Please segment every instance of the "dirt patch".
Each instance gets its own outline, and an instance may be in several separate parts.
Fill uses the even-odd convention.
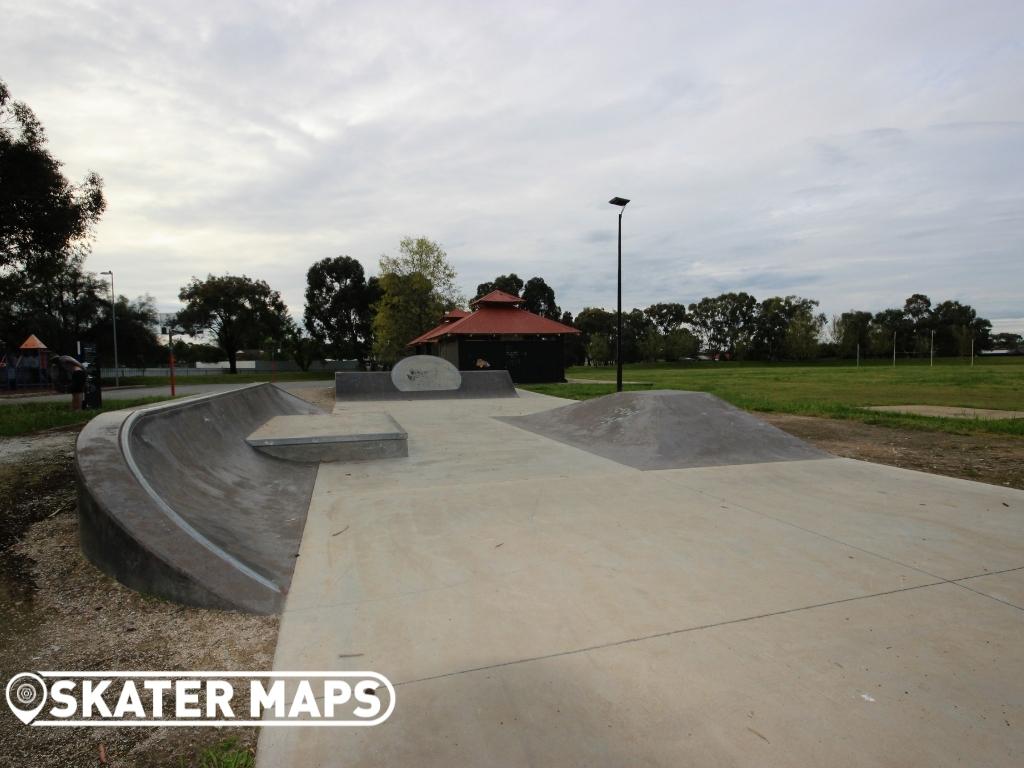
[[[77,433],[68,432],[0,440],[0,675],[3,683],[16,672],[49,669],[86,670],[203,669],[254,670],[270,668],[277,635],[278,618],[189,608],[140,595],[105,576],[83,558],[79,550],[72,450]],[[201,751],[228,738],[236,738],[242,749],[255,749],[255,728],[181,729],[28,728],[15,719],[6,706],[0,706],[0,765],[63,766],[98,766],[101,744],[110,767],[197,766]]]
[[[984,434],[959,435],[935,431],[900,429],[851,421],[773,413],[757,413],[759,417],[799,438],[835,455],[937,474],[973,480],[1006,487],[1024,489],[1024,440],[1015,437]]]
[[[329,413],[332,413],[335,405],[335,390],[334,385],[322,388],[296,388],[289,391],[293,394],[317,406]]]

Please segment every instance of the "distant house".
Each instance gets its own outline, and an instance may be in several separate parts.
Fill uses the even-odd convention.
[[[580,333],[577,329],[532,313],[522,308],[523,300],[513,295],[496,290],[471,302],[472,312],[454,310],[445,314],[438,326],[409,342],[408,347],[419,354],[430,354],[445,358],[462,370],[506,369],[516,383],[564,382],[563,336]]]

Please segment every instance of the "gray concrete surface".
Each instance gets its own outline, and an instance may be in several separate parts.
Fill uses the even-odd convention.
[[[575,766],[670,765],[721,766],[1017,766],[1024,753],[1024,492],[834,458],[645,472],[495,419],[547,411],[565,402],[526,393],[517,400],[394,402],[386,407],[409,433],[410,456],[399,460],[320,466],[274,661],[276,670],[373,669],[397,684],[397,707],[390,721],[376,728],[267,728],[261,732],[257,765]],[[338,402],[336,412],[347,413],[376,405]]]
[[[335,374],[336,399],[340,401],[368,401],[422,400],[488,398],[517,398],[517,392],[508,372],[503,370],[485,371],[460,371],[460,386],[456,389],[399,390],[395,385],[389,372],[339,372]]]
[[[245,438],[248,445],[268,455],[287,460],[305,462],[360,461],[408,456],[407,435],[390,415],[380,412],[356,412],[343,415],[324,414],[275,416]]]
[[[638,469],[661,469],[826,458],[827,454],[708,393],[666,390],[622,392],[534,414],[504,418],[507,423]]]
[[[317,466],[283,461],[263,455],[246,445],[245,437],[257,426],[277,414],[312,414],[319,409],[269,384],[259,384],[232,391],[173,401],[141,409],[104,413],[92,420],[79,435],[76,451],[82,548],[89,560],[131,588],[189,604],[267,613],[279,610],[289,585]]]

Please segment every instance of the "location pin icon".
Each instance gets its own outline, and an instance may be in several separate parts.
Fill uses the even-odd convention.
[[[29,724],[41,711],[47,700],[47,689],[44,680],[40,677],[32,673],[21,673],[11,678],[6,687],[6,696],[8,704],[15,716],[25,724]]]

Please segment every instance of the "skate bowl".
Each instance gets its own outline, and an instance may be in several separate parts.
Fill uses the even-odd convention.
[[[640,470],[672,469],[830,458],[827,454],[708,393],[671,390],[654,390],[639,392],[622,392],[530,415],[499,418],[504,422],[594,454]]]
[[[132,589],[189,605],[268,614],[280,611],[289,586],[318,465],[277,459],[248,446],[246,436],[275,416],[322,414],[311,404],[271,384],[258,384],[226,392],[189,398],[135,410],[101,413],[82,430],[75,447],[82,551],[97,567]]]

